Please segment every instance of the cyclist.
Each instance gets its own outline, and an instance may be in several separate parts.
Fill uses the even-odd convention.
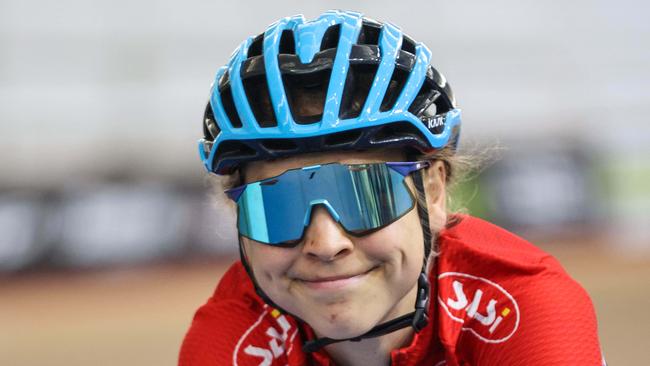
[[[449,83],[430,63],[431,52],[389,23],[379,23],[353,12],[331,11],[308,23],[300,16],[281,19],[260,35],[246,39],[216,76],[204,117],[204,136],[198,149],[207,171],[231,177],[226,194],[236,205],[241,260],[231,266],[206,304],[198,310],[181,348],[179,365],[602,365],[594,309],[586,292],[568,276],[555,259],[515,235],[470,215],[447,214],[446,189],[456,174],[455,155],[461,119]]]

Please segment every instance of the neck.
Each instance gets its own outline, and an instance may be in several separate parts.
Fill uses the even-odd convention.
[[[409,344],[415,332],[412,327],[407,327],[380,337],[365,339],[359,342],[353,342],[349,341],[331,344],[325,348],[337,365],[356,366],[378,365],[379,366],[389,365],[391,352]],[[417,284],[405,297],[400,300],[378,324],[383,323],[412,312],[417,294]]]

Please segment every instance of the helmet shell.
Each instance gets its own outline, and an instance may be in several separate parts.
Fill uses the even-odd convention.
[[[264,33],[247,39],[234,51],[227,65],[217,71],[204,116],[204,138],[199,141],[199,153],[206,169],[217,174],[229,174],[244,162],[269,159],[309,152],[336,150],[356,150],[383,147],[404,147],[427,153],[450,144],[456,146],[460,124],[460,110],[456,109],[452,91],[445,78],[430,65],[431,51],[424,45],[405,36],[399,28],[389,23],[379,23],[354,12],[342,11],[327,11],[315,20],[307,22],[302,15],[284,18],[270,25]],[[319,113],[304,114],[297,106],[306,102],[316,105]],[[311,93],[317,97],[305,99]]]

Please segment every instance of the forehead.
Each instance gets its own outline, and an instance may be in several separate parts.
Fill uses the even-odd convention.
[[[279,159],[267,161],[258,161],[247,164],[242,170],[246,183],[257,181],[278,175],[288,170],[307,166],[337,162],[347,164],[355,164],[394,161],[403,161],[406,156],[402,150],[390,149],[381,149],[383,150],[360,151],[343,151],[305,154]]]

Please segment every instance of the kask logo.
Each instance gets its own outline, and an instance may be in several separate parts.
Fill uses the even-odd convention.
[[[427,128],[431,129],[438,128],[445,125],[445,117],[441,116],[435,116],[431,118],[427,124]]]
[[[461,330],[472,333],[481,340],[490,343],[499,343],[508,340],[516,331],[519,325],[520,317],[519,307],[514,297],[498,284],[487,279],[459,272],[446,272],[438,275],[439,291],[438,301],[451,320],[462,324]]]

